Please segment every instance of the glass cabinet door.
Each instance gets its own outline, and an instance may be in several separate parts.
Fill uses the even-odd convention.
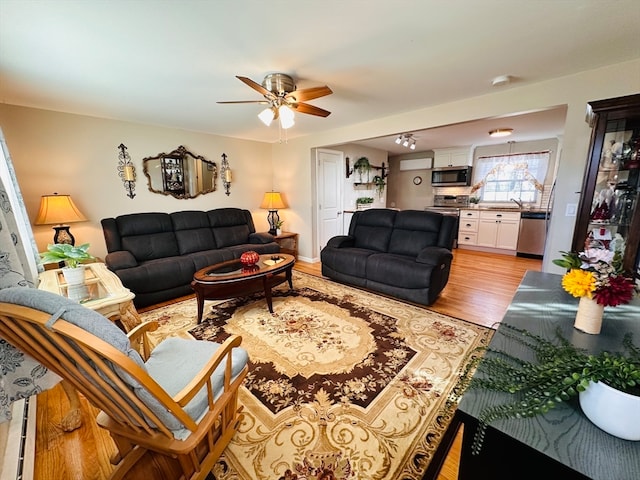
[[[595,243],[611,249],[611,242],[624,241],[626,246],[623,258],[624,268],[630,272],[635,272],[639,279],[640,209],[638,202],[640,187],[640,94],[615,99],[605,100],[589,103],[593,113],[593,130],[589,158],[585,174],[572,247],[574,251],[582,251],[585,247]]]

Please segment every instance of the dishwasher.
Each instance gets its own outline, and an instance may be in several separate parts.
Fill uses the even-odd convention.
[[[518,236],[517,251],[518,256],[538,258],[542,258],[544,251],[546,236],[546,229],[547,213],[542,211],[537,212],[521,212],[520,227]]]

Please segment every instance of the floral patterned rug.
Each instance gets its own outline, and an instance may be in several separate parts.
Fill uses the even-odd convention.
[[[294,289],[290,291],[285,283],[273,291],[273,315],[269,313],[263,294],[220,302],[206,302],[203,322],[196,326],[196,301],[188,300],[142,314],[143,320],[157,319],[161,326],[155,333],[155,342],[169,335],[191,335],[199,339],[222,341],[231,334],[240,334],[250,357],[250,371],[241,392],[244,416],[239,430],[212,473],[216,480],[285,480],[356,479],[421,480],[453,413],[448,400],[471,351],[489,342],[492,330],[385,297],[294,271]]]

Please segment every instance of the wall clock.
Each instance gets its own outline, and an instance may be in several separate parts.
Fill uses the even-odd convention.
[[[413,178],[413,183],[416,185],[420,185],[422,182],[422,178],[419,176],[417,176]]]

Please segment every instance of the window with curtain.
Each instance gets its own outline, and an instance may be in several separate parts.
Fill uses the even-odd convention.
[[[543,182],[547,172],[550,155],[548,151],[480,157],[474,162],[474,184],[471,190],[472,195],[479,197],[480,201],[493,203],[510,202],[512,198],[525,203],[536,203],[543,188]]]

